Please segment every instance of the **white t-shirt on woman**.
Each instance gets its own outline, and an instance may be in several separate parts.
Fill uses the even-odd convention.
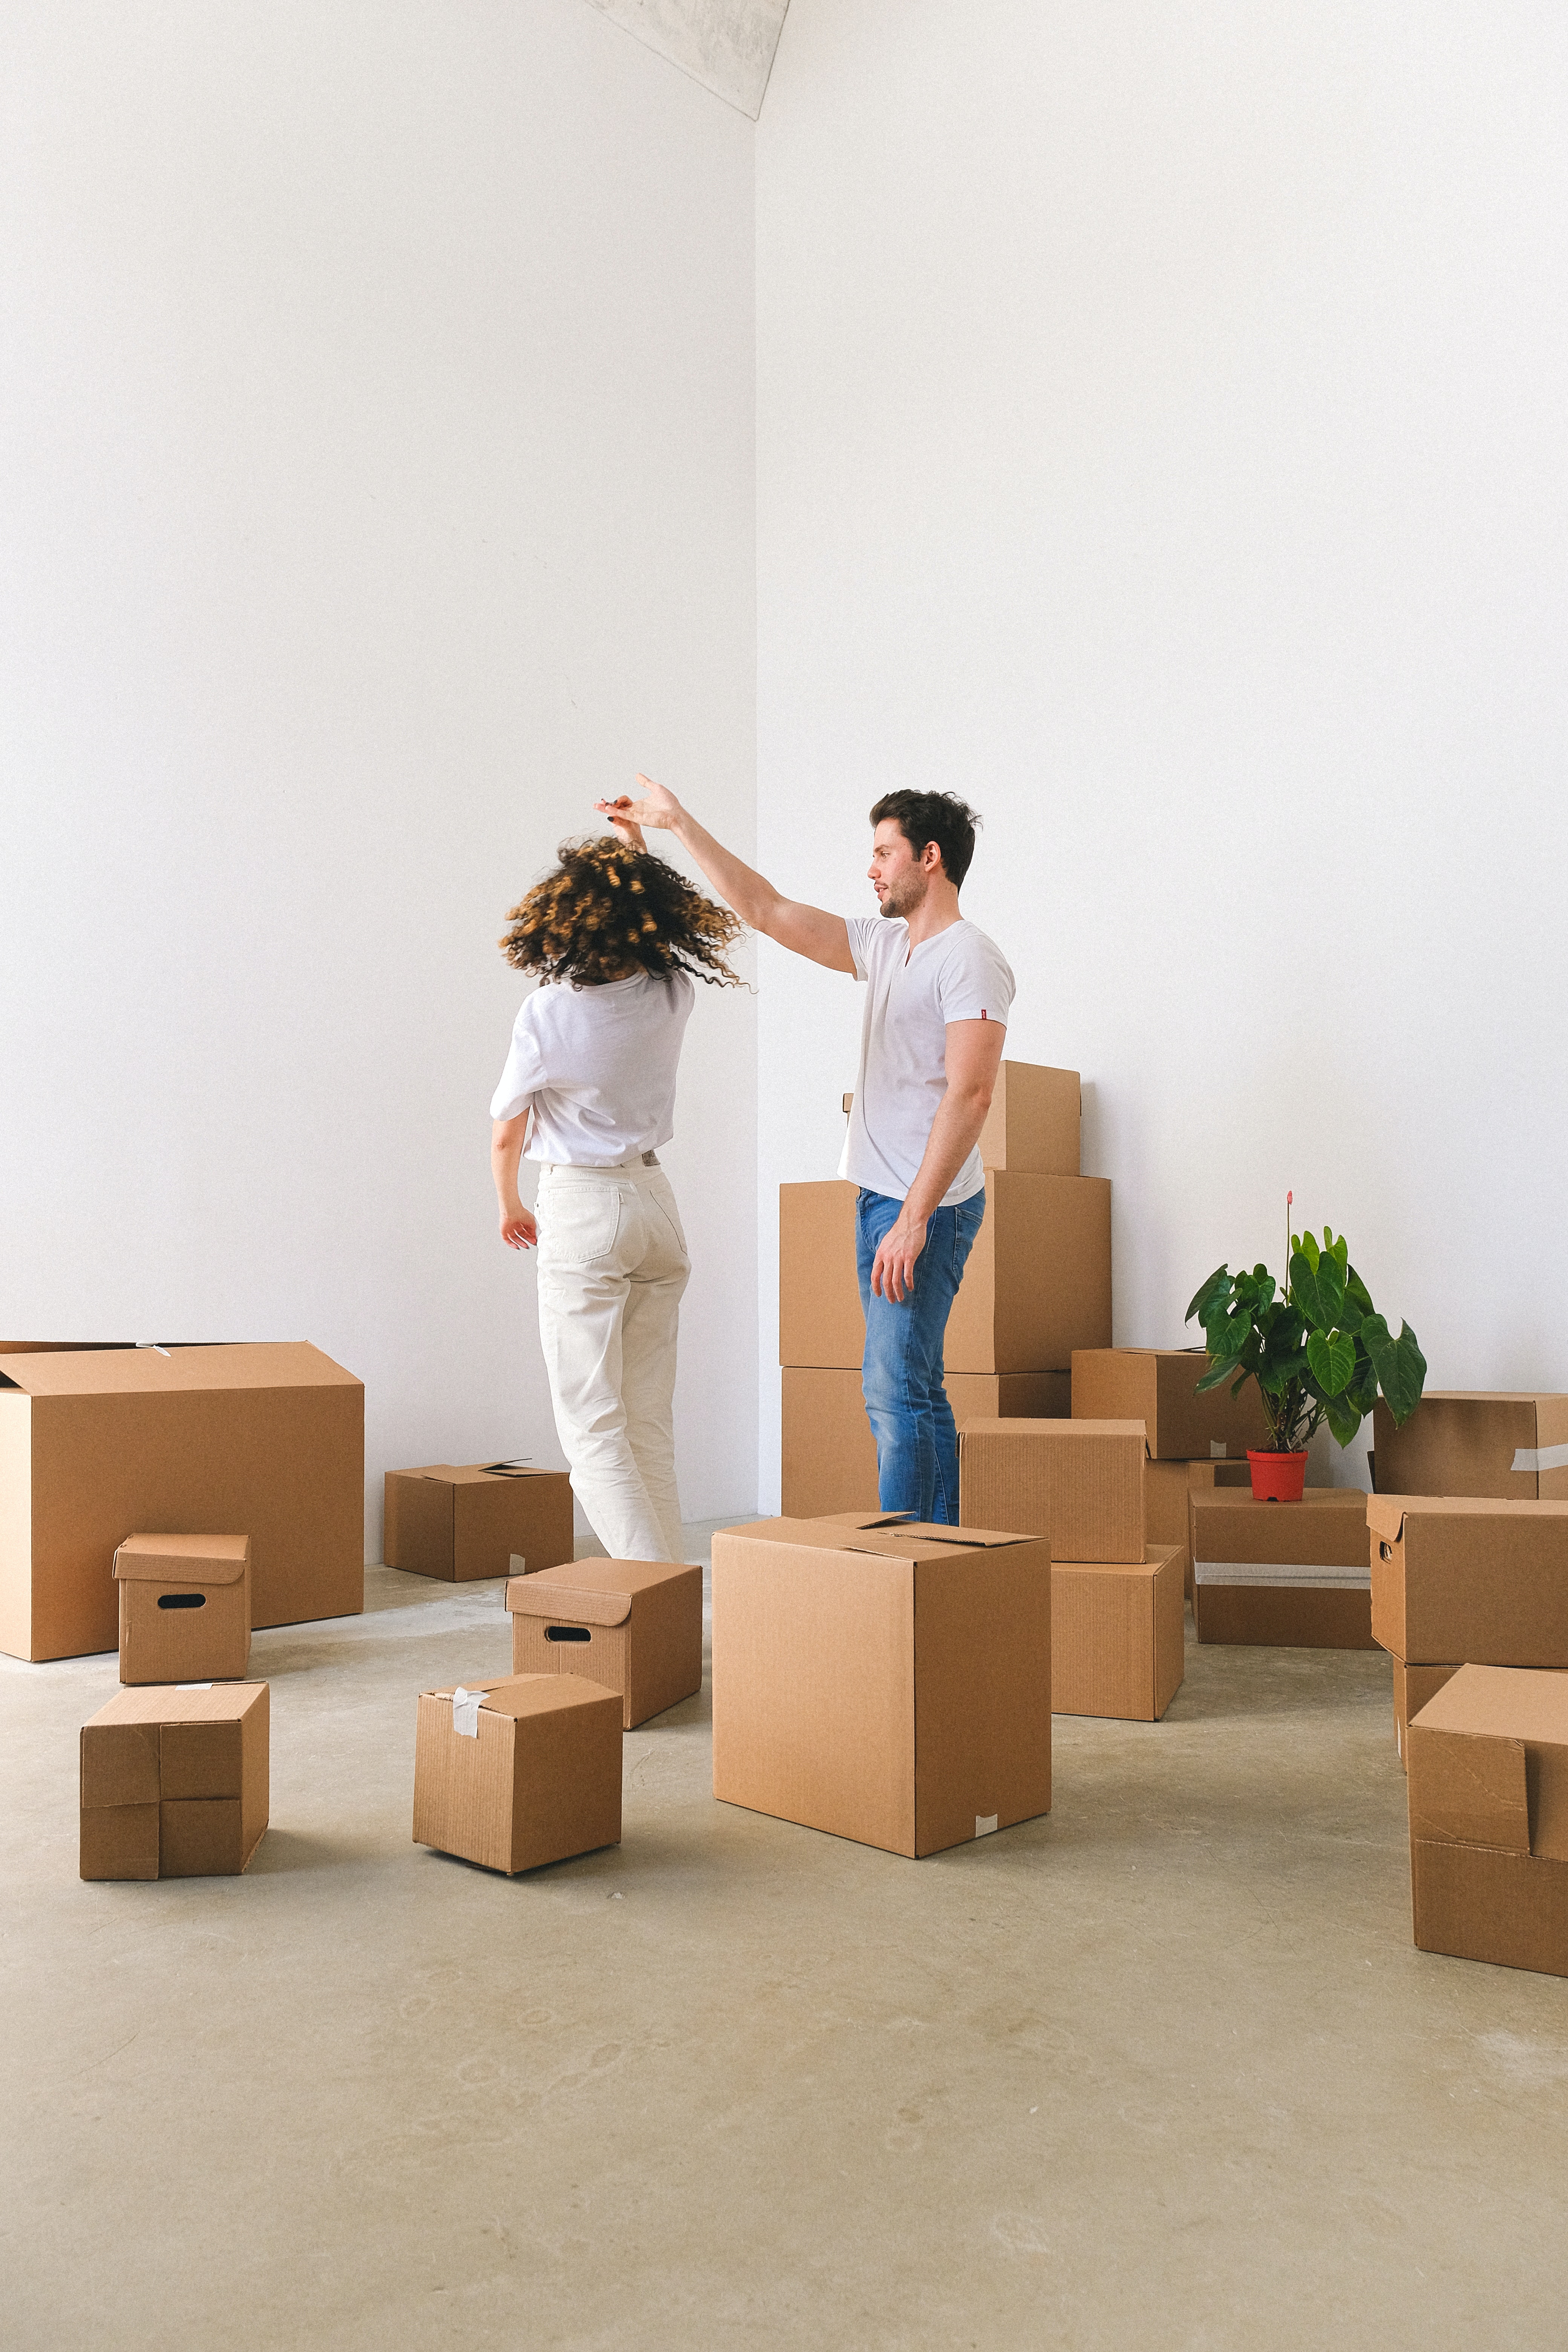
[[[681,971],[667,981],[642,974],[596,986],[545,983],[526,999],[517,1017],[505,1067],[489,1108],[492,1118],[509,1119],[533,1109],[525,1156],[550,1164],[612,1167],[671,1140],[679,1052],[695,994],[691,978]]]

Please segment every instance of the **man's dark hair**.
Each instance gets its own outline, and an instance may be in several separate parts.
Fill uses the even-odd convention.
[[[956,794],[899,790],[882,796],[869,811],[873,828],[885,819],[896,823],[919,859],[928,843],[935,842],[941,853],[943,869],[955,888],[961,887],[971,864],[975,845],[975,828],[982,821],[976,813]]]

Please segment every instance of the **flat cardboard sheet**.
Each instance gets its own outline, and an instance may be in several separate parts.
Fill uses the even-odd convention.
[[[1072,1413],[1089,1419],[1135,1419],[1144,1422],[1152,1459],[1185,1461],[1245,1458],[1247,1449],[1268,1447],[1269,1438],[1256,1382],[1248,1381],[1235,1400],[1227,1384],[1199,1397],[1194,1389],[1210,1364],[1205,1349],[1105,1349],[1075,1350],[1072,1362]]]
[[[965,1520],[1015,1528],[1049,1539],[1053,1559],[1142,1564],[1145,1555],[1145,1439],[1142,1422],[1079,1420],[1058,1421],[1002,1420],[963,1423],[960,1430],[961,1513]]]

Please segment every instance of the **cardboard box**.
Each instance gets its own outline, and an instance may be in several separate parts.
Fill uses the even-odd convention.
[[[1010,1528],[1048,1538],[1054,1559],[1142,1564],[1145,1558],[1144,1436],[1141,1422],[1004,1420],[964,1423],[960,1430],[960,1515],[965,1524]]]
[[[1381,1645],[1408,1664],[1471,1663],[1525,1668],[1568,1668],[1568,1504],[1378,1495],[1368,1498],[1373,1630]]]
[[[84,1879],[141,1879],[240,1874],[246,1869],[268,1823],[268,1694],[266,1683],[228,1683],[211,1687],[122,1690],[83,1726],[79,1742],[80,1795],[79,1874]]]
[[[929,1854],[1049,1811],[1051,1793],[1049,1544],[1010,1535],[868,1517],[868,1524],[780,1519],[721,1532],[712,1538],[713,1785],[716,1798],[910,1857]]]
[[[1270,1441],[1256,1381],[1248,1381],[1234,1401],[1226,1385],[1199,1397],[1194,1389],[1210,1364],[1205,1351],[1119,1348],[1074,1350],[1071,1368],[1073,1415],[1091,1419],[1138,1419],[1145,1423],[1151,1458],[1180,1461],[1244,1458],[1248,1448],[1266,1448]]]
[[[1150,1547],[1142,1564],[1052,1562],[1052,1701],[1054,1713],[1156,1721],[1163,1717],[1184,1678],[1184,1545]]]
[[[1078,1072],[1004,1060],[999,1068],[991,1106],[977,1142],[983,1169],[1075,1175],[1080,1171],[1081,1084]],[[842,1110],[847,1118],[855,1097],[850,1091],[842,1096]]]
[[[364,1544],[363,1386],[310,1345],[288,1343],[130,1349],[25,1347],[0,1353],[0,1651],[37,1660],[110,1651],[118,1644],[118,1590],[111,1568],[116,1547],[139,1528],[192,1534],[213,1528],[246,1529],[252,1542],[251,1622],[258,1627],[358,1612],[363,1607]]]
[[[1458,1670],[1458,1664],[1408,1664],[1396,1657],[1393,1659],[1393,1697],[1396,1748],[1403,1767],[1406,1765],[1406,1738],[1410,1717],[1418,1713]]]
[[[1007,1171],[986,1174],[986,1212],[947,1326],[944,1359],[947,1373],[1005,1373],[1069,1370],[1073,1349],[1109,1345],[1111,1321],[1110,1187],[1108,1180]],[[865,1351],[856,1258],[856,1186],[831,1181],[780,1187],[780,1361],[784,1365],[858,1370]]]
[[[1561,1393],[1428,1391],[1402,1428],[1396,1428],[1384,1401],[1377,1399],[1373,1414],[1375,1483],[1384,1494],[1487,1497],[1507,1500],[1568,1500],[1568,1396]]]
[[[1250,1470],[1247,1462],[1212,1458],[1206,1461],[1150,1460],[1144,1465],[1145,1545],[1178,1544],[1184,1552],[1186,1599],[1191,1599],[1193,1589],[1191,1558],[1188,1549],[1188,1498],[1193,1491],[1212,1491],[1216,1487],[1243,1489],[1250,1494]]]
[[[1414,1940],[1424,1950],[1557,1975],[1568,1975],[1568,1677],[1554,1673],[1505,1669],[1467,1663],[1412,1719],[1407,1731]]]
[[[574,1554],[573,1497],[568,1474],[501,1462],[477,1465],[436,1465],[385,1474],[384,1553],[388,1567],[451,1581],[499,1577],[539,1570],[571,1561]]]
[[[782,1373],[782,1501],[784,1517],[810,1517],[842,1509],[877,1510],[879,1500],[875,1442],[863,1403],[860,1370],[788,1367]],[[1066,1418],[1068,1411],[1070,1382],[1066,1373],[963,1374],[948,1372],[945,1384],[951,1407],[957,1422],[1002,1418]]]
[[[247,1535],[131,1535],[115,1551],[112,1572],[119,1584],[120,1680],[127,1685],[238,1679],[247,1672],[251,1644],[250,1545]]]
[[[515,1676],[420,1694],[417,1714],[413,1841],[509,1875],[619,1843],[622,1826],[622,1708],[616,1695],[581,1676],[549,1674]]]
[[[593,1559],[513,1578],[504,1597],[512,1619],[513,1675],[565,1674],[593,1681],[615,1692],[622,1702],[624,1728],[629,1729],[699,1693],[702,1677],[702,1571],[700,1566]]]
[[[1308,1489],[1301,1504],[1253,1501],[1250,1493],[1218,1489],[1189,1494],[1189,1547],[1193,1557],[1194,1623],[1199,1640],[1211,1643],[1337,1648],[1374,1648],[1371,1622],[1370,1572],[1362,1566],[1366,1555],[1365,1494],[1355,1488]]]

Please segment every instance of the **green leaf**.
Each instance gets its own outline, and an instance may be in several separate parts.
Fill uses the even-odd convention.
[[[1307,1358],[1325,1401],[1334,1400],[1347,1388],[1354,1374],[1356,1360],[1355,1342],[1338,1331],[1327,1333],[1314,1328],[1308,1335],[1305,1342]]]
[[[1186,1312],[1184,1321],[1205,1320],[1203,1309],[1212,1295],[1221,1291],[1227,1296],[1230,1287],[1231,1280],[1226,1265],[1221,1265],[1200,1287],[1194,1297]]]
[[[1314,1260],[1309,1260],[1305,1248],[1292,1257],[1290,1272],[1292,1299],[1305,1316],[1308,1324],[1326,1333],[1336,1328],[1345,1302],[1346,1269],[1333,1252],[1315,1253]]]
[[[1404,1323],[1398,1341],[1393,1339],[1383,1316],[1372,1316],[1363,1322],[1361,1335],[1396,1426],[1407,1420],[1421,1398],[1427,1367],[1413,1329]]]
[[[1374,1312],[1372,1299],[1364,1283],[1353,1266],[1347,1266],[1346,1299],[1348,1303],[1357,1310],[1360,1317],[1365,1317]]]
[[[1239,1359],[1233,1355],[1216,1360],[1211,1356],[1209,1369],[1195,1384],[1194,1393],[1203,1393],[1217,1388],[1236,1371]]]
[[[1363,1416],[1354,1404],[1342,1395],[1328,1400],[1326,1415],[1331,1433],[1342,1449],[1352,1442],[1361,1425]]]

